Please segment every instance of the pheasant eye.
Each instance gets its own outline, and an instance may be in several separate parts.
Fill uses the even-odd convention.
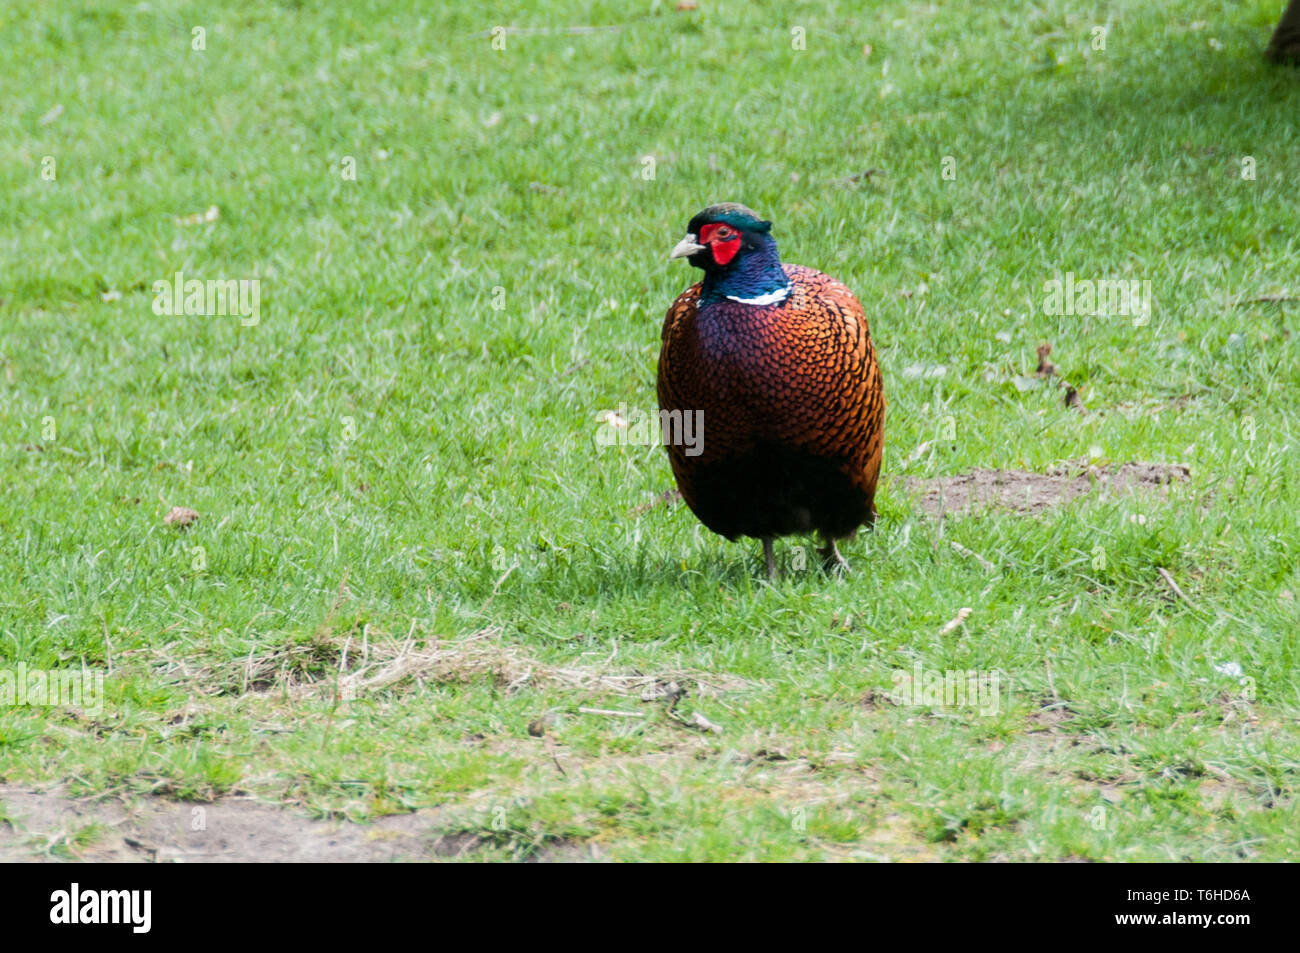
[[[717,230],[716,234],[719,239],[725,240],[730,238],[733,233],[728,227],[724,226]]]

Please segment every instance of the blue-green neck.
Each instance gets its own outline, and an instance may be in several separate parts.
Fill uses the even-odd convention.
[[[775,240],[768,234],[758,235],[752,246],[742,248],[735,259],[725,268],[708,270],[703,281],[700,298],[702,304],[730,299],[747,303],[773,303],[782,299],[789,288],[789,279],[782,268]]]

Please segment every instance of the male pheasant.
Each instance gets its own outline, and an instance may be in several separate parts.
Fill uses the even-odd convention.
[[[863,308],[846,285],[814,269],[781,263],[770,224],[744,205],[725,203],[708,207],[689,222],[686,237],[671,251],[670,259],[685,257],[705,278],[682,293],[669,309],[663,328],[657,381],[662,420],[671,421],[674,413],[702,412],[703,438],[697,447],[664,435],[678,490],[705,527],[733,541],[744,535],[762,540],[768,577],[775,580],[774,537],[817,530],[826,544],[819,550],[826,568],[847,566],[835,544],[875,518],[874,496],[881,462],[885,402],[880,371]]]

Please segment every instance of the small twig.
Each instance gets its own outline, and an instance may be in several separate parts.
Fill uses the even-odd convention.
[[[336,592],[335,599],[327,614],[326,620],[326,624],[330,623],[334,615],[347,599],[350,594],[347,584],[350,576],[350,566],[345,570]]]
[[[976,560],[987,570],[991,572],[996,570],[996,565],[982,556],[959,543],[955,541],[950,541],[950,546],[958,553]]]
[[[1223,781],[1230,781],[1234,780],[1231,774],[1217,766],[1206,762],[1201,762],[1206,771]]]
[[[905,459],[905,464],[910,464],[920,459],[925,453],[929,451],[932,445],[932,441],[924,441],[916,447],[914,451]]]
[[[885,170],[878,168],[871,168],[860,172],[848,175],[835,180],[839,184],[849,184],[864,180],[869,180],[874,175],[885,175]]]
[[[579,713],[613,717],[644,718],[645,714],[641,712],[630,712],[617,710],[579,707],[578,709]]]
[[[240,693],[242,695],[247,694],[247,688],[253,669],[253,663],[255,647],[251,648],[245,664]]]
[[[961,607],[954,618],[947,623],[940,631],[940,636],[946,636],[959,627],[972,614],[973,609],[969,607]]]
[[[717,733],[722,733],[722,727],[714,723],[701,713],[697,712],[693,712],[688,724],[692,726],[708,732]]]
[[[1192,609],[1197,608],[1190,598],[1183,592],[1169,572],[1164,567],[1158,567],[1158,572],[1171,589],[1175,595],[1187,603]]]
[[[554,741],[548,734],[543,734],[543,741],[557,769],[561,775],[567,777],[567,773],[559,761],[556,747]]]
[[[159,849],[129,836],[123,836],[124,843],[133,848],[147,853],[151,855],[151,862],[157,862]]]
[[[702,731],[712,733],[723,733],[722,727],[713,722],[699,712],[693,712],[688,718],[670,709],[666,712],[672,722],[684,728],[696,731]]]
[[[112,649],[112,645],[108,630],[107,621],[105,617],[104,624],[105,656],[106,660],[107,675],[111,677],[114,672]]]
[[[512,573],[518,568],[519,564],[516,559],[512,564],[497,580],[493,588],[491,595],[493,598],[499,591],[501,586]]]

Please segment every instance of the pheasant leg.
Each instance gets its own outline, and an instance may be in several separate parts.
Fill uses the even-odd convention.
[[[822,559],[823,569],[828,572],[836,571],[846,573],[850,570],[847,562],[838,550],[835,539],[828,539],[825,546],[818,548],[818,552]]]

